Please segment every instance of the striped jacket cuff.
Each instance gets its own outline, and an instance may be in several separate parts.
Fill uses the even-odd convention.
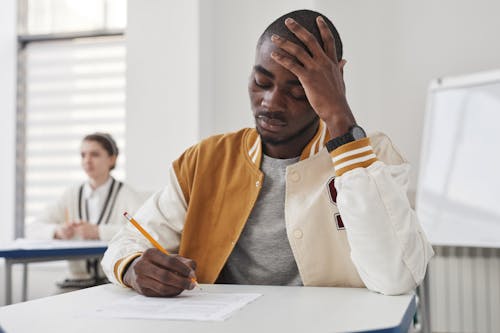
[[[340,176],[346,172],[359,167],[365,168],[378,160],[372,149],[369,138],[364,138],[343,145],[334,150],[330,153],[331,155],[335,170],[336,176]]]
[[[123,276],[125,272],[125,270],[132,261],[138,257],[142,255],[142,252],[138,252],[126,257],[125,257],[117,261],[115,265],[114,270],[115,277],[120,284],[125,287],[129,287],[123,282]]]

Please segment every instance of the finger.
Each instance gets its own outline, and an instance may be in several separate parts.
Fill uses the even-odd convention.
[[[145,296],[150,297],[160,297],[157,292],[151,289],[138,286],[136,289],[139,293]]]
[[[164,268],[181,275],[182,276],[186,277],[190,276],[194,276],[194,270],[190,267],[186,265],[174,256],[166,255],[157,249],[156,248],[152,248],[147,250],[143,253],[143,257],[148,260],[152,262],[156,265]]]
[[[275,61],[282,66],[294,74],[295,76],[300,77],[304,73],[305,69],[305,68],[296,61],[285,55],[281,53],[277,52],[272,52],[271,55],[274,61]]]
[[[142,280],[144,281],[143,285],[146,285],[151,288],[162,294],[167,294],[173,289],[177,290],[192,289],[195,287],[190,278],[181,276],[167,269],[161,268],[150,263],[144,261],[142,262],[138,262],[134,267],[134,271],[137,277],[137,281]]]
[[[183,289],[176,289],[172,288],[167,290],[160,291],[155,289],[147,288],[141,288],[141,292],[144,296],[151,297],[173,297],[178,295],[182,293]],[[155,288],[154,284],[151,288]]]
[[[324,20],[323,16],[318,16],[316,20],[322,38],[324,51],[327,55],[334,63],[338,62],[336,54],[335,40],[333,35],[331,31]]]
[[[161,282],[156,279],[164,273],[155,272],[155,268],[156,270],[160,269],[152,263],[146,260],[141,256],[132,262],[130,267],[127,270],[124,277],[124,281],[126,284],[145,296],[151,296],[155,297],[164,296],[175,296],[182,292],[186,288],[173,286],[168,283]]]
[[[171,255],[174,256],[184,264],[188,266],[193,270],[196,270],[197,265],[195,261],[191,259],[184,257],[183,257],[179,255]]]
[[[313,56],[313,57],[318,56],[324,52],[319,43],[317,39],[308,30],[303,27],[297,22],[291,18],[287,18],[285,21],[285,24],[289,30],[293,32],[306,46]]]
[[[62,226],[60,230],[64,233],[65,233],[69,232],[73,230],[73,227],[69,226]]]
[[[311,57],[304,48],[277,35],[273,34],[271,37],[271,41],[277,46],[285,51],[306,66],[312,59]]]
[[[183,277],[164,268],[159,267],[148,261],[143,259],[136,262],[132,269],[136,284],[142,288],[149,288],[163,295],[170,293],[172,289],[178,290],[193,289],[194,285],[190,278]]]
[[[158,291],[155,287],[154,282],[152,282],[150,286],[145,286],[137,284],[133,287],[136,291],[145,296],[150,297],[171,297],[179,295],[183,290],[181,289],[175,289],[173,288],[169,290],[165,290],[165,292]]]

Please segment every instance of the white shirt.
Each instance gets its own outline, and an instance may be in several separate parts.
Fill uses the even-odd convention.
[[[112,177],[109,177],[105,183],[94,189],[93,189],[88,180],[84,185],[82,196],[85,201],[88,208],[88,222],[96,225],[98,221],[107,197],[112,183]]]

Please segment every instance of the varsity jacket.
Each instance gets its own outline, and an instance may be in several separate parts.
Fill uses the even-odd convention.
[[[27,225],[26,236],[31,239],[53,239],[56,229],[59,225],[64,224],[67,218],[71,221],[82,220],[88,220],[85,203],[83,196],[83,184],[74,184],[66,189],[62,196],[56,202],[45,209],[44,213],[31,223]],[[144,201],[141,195],[129,186],[113,179],[107,194],[105,203],[98,222],[98,231],[100,240],[109,241],[122,227],[126,222],[122,215],[124,211],[136,211]],[[70,278],[86,278],[90,277],[86,260],[69,261]]]
[[[365,287],[384,294],[401,294],[413,289],[423,280],[427,264],[433,253],[406,196],[409,166],[385,135],[377,133],[367,138],[346,144],[329,153],[324,145],[330,139],[325,124],[321,121],[318,131],[302,152],[300,161],[286,168],[285,219],[288,239],[294,255],[303,284],[309,286]],[[185,151],[173,164],[169,171],[169,180],[164,189],[152,195],[134,216],[168,251],[193,259],[197,262],[196,276],[200,283],[214,283],[231,252],[255,204],[264,179],[260,167],[263,147],[256,129],[243,129],[238,132],[210,137]],[[102,261],[103,268],[109,280],[123,285],[123,274],[129,263],[152,245],[129,224],[111,241]]]

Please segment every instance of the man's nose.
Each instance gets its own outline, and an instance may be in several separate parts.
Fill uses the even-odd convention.
[[[283,111],[285,108],[285,101],[283,93],[276,88],[272,89],[265,92],[262,100],[261,105],[269,111]]]

